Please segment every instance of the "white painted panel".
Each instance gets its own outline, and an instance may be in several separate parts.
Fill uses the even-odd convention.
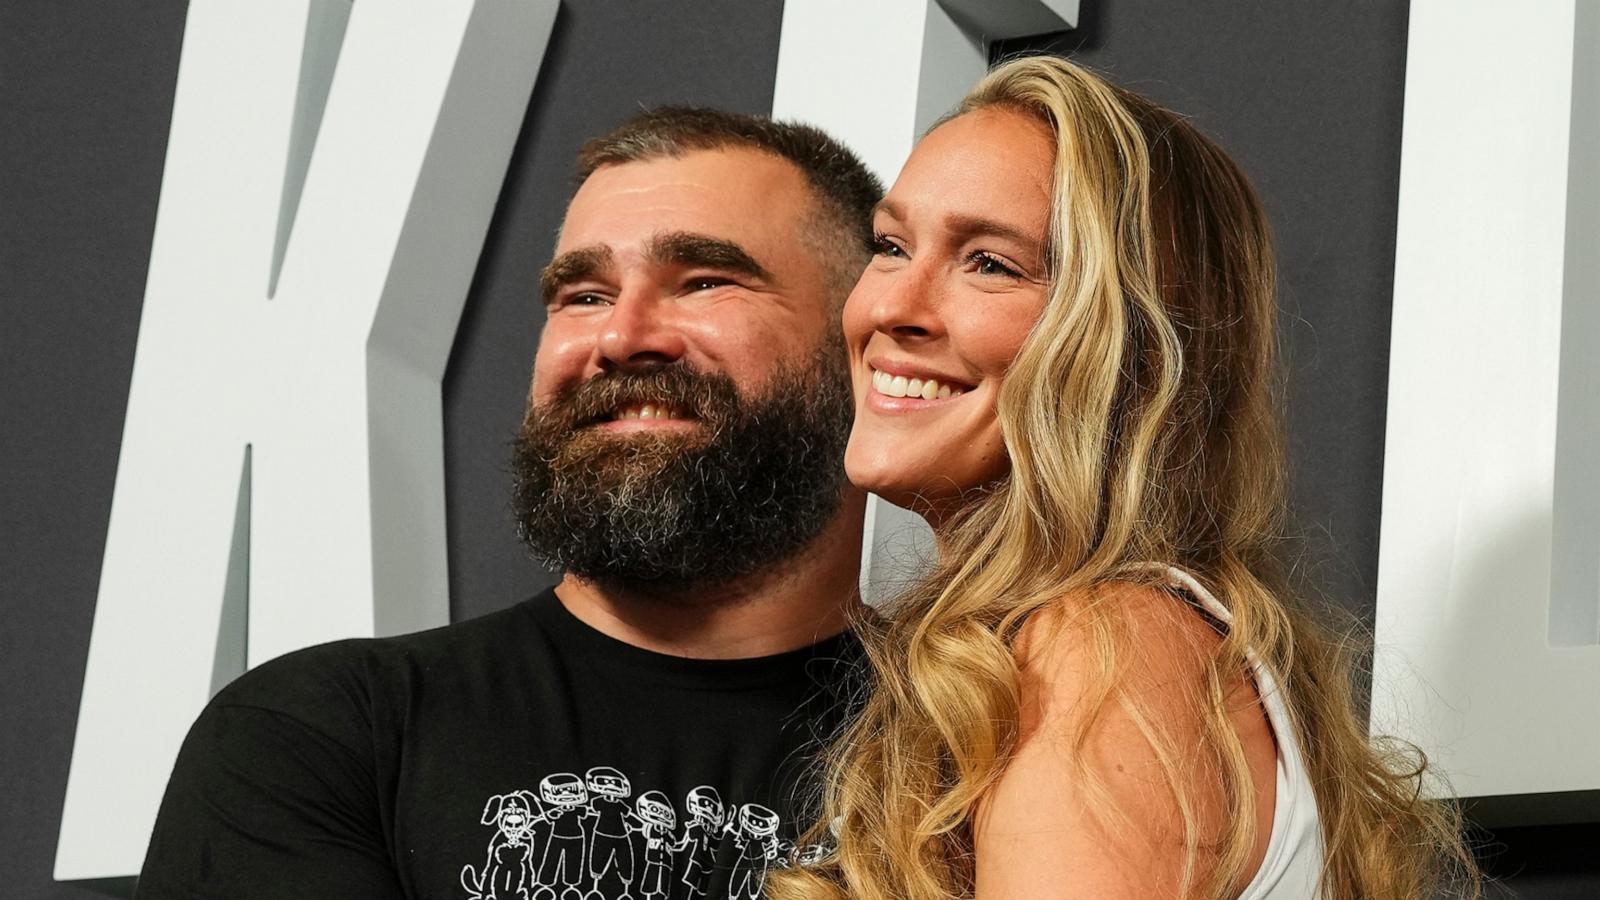
[[[791,0],[785,4],[772,116],[814,123],[853,148],[887,186],[893,182],[917,138],[960,100],[987,70],[989,39],[1021,37],[1073,27],[1077,21],[1078,0],[876,0],[872,4],[841,0]],[[894,595],[896,586],[913,577],[932,553],[932,533],[920,517],[874,496],[869,500],[863,544],[862,593],[870,602]]]
[[[189,10],[129,403],[56,864],[58,879],[117,878],[137,873],[164,784],[185,730],[219,683],[248,666],[311,643],[441,625],[448,619],[439,382],[483,238],[555,16],[557,0],[484,0],[423,4],[355,3],[344,0],[192,0]]]
[[[1597,490],[1595,362],[1600,340],[1592,311],[1600,301],[1594,207],[1600,200],[1597,6],[1565,0],[1518,6],[1512,15],[1491,0],[1434,0],[1412,4],[1410,18],[1377,613],[1373,728],[1413,739],[1443,768],[1462,797],[1494,797],[1600,790],[1600,655],[1592,612],[1600,601],[1600,523],[1592,506],[1558,519],[1554,511],[1570,493]],[[1552,627],[1563,613],[1588,606],[1572,628]],[[1562,566],[1590,574],[1559,583],[1552,573]],[[1514,64],[1486,58],[1486,47],[1505,48]]]

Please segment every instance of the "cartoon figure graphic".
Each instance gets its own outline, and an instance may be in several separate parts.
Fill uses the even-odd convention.
[[[797,847],[794,842],[785,839],[777,841],[773,857],[773,864],[780,868],[787,869],[794,865]]]
[[[690,898],[703,897],[707,892],[705,883],[713,867],[716,848],[724,823],[724,805],[715,787],[701,785],[689,791],[684,802],[689,818],[682,836],[674,849],[678,851],[688,850],[687,862],[681,881],[688,887]]]
[[[638,885],[640,898],[665,898],[670,888],[668,883],[674,868],[674,852],[676,848],[671,839],[676,827],[676,815],[674,807],[663,793],[652,790],[638,796],[635,807],[637,817],[643,823],[644,850]]]
[[[809,867],[820,865],[837,852],[839,836],[842,829],[843,817],[835,817],[829,822],[828,833],[821,836],[817,842],[800,847],[793,855],[791,865],[802,867]]]
[[[801,847],[795,855],[793,863],[801,867],[809,867],[819,865],[837,852],[839,835],[842,829],[842,817],[835,817],[829,823],[828,834],[822,836],[818,842]]]
[[[497,831],[490,842],[482,872],[476,872],[471,865],[464,866],[461,875],[461,883],[472,900],[530,900],[535,886],[534,843],[533,825],[538,820],[536,800],[529,791],[520,790],[504,795],[495,795],[489,799],[482,814],[481,824],[497,826]]]
[[[538,888],[530,900],[581,900],[584,873],[585,845],[584,820],[589,813],[584,804],[589,800],[584,780],[572,773],[559,773],[545,777],[539,786],[540,796],[548,807],[541,818],[551,826],[537,870]]]
[[[800,848],[795,857],[794,864],[800,867],[810,867],[818,865],[828,858],[833,851],[830,847],[822,843],[813,843]]]
[[[768,867],[779,858],[780,844],[775,835],[781,820],[776,812],[759,804],[747,803],[740,807],[735,822],[730,822],[729,829],[733,831],[735,843],[739,850],[739,856],[734,865],[730,881],[729,900],[759,900],[764,890]]]
[[[632,789],[628,778],[615,768],[595,767],[586,772],[586,784],[591,797],[591,811],[594,818],[588,855],[589,873],[594,880],[594,887],[587,896],[588,900],[633,900],[629,891],[634,877],[634,852],[630,832],[644,830],[644,826],[625,801]]]

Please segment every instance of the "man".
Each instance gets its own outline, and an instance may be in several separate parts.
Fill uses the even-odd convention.
[[[808,816],[797,800],[810,757],[840,719],[839,686],[854,645],[844,630],[855,603],[863,497],[843,480],[841,460],[852,408],[836,314],[868,255],[869,213],[881,187],[849,152],[816,130],[702,109],[667,109],[644,115],[583,149],[578,187],[541,287],[548,312],[517,452],[515,506],[529,547],[566,573],[557,588],[507,611],[419,635],[322,645],[261,666],[220,692],[190,732],[167,791],[138,888],[140,898],[460,898],[602,900],[644,895],[725,898],[756,824],[770,865],[788,864]]]

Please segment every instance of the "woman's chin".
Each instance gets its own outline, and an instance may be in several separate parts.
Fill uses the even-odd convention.
[[[905,506],[914,499],[915,491],[911,468],[900,456],[875,442],[870,444],[859,441],[853,436],[847,447],[844,460],[847,478],[856,487],[874,494],[896,505]]]
[[[981,457],[974,461],[970,453],[954,448],[934,451],[927,447],[906,446],[906,442],[858,441],[854,436],[845,453],[846,474],[852,484],[895,505],[912,511],[936,524],[971,498],[973,490],[1004,476],[1007,466]]]
[[[847,474],[852,484],[894,505],[911,511],[931,522],[939,518],[938,511],[947,509],[956,493],[948,481],[935,484],[928,483],[927,479],[909,473],[861,472],[847,468]]]

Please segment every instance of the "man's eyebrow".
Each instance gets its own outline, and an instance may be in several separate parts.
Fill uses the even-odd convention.
[[[702,267],[740,274],[764,280],[772,280],[771,274],[740,245],[732,241],[692,232],[665,232],[652,237],[649,249],[650,260],[660,264],[688,267]]]
[[[553,299],[555,294],[565,285],[591,277],[611,267],[613,255],[609,247],[601,246],[592,246],[566,252],[552,260],[541,272],[540,285],[542,300],[547,306]]]

